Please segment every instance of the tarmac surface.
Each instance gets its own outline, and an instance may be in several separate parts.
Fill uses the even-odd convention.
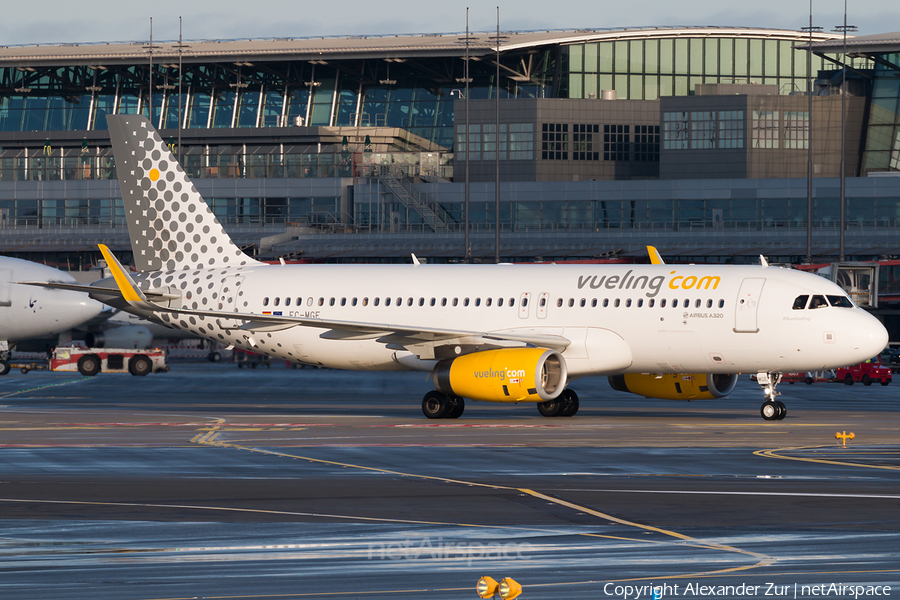
[[[239,370],[232,364],[173,363],[171,372],[143,377],[35,372],[0,377],[0,599],[91,599],[476,598],[475,585],[480,576],[511,577],[523,585],[525,599],[650,598],[649,586],[662,586],[662,597],[793,598],[900,597],[900,408],[896,386],[779,385],[789,413],[784,421],[765,422],[759,417],[762,391],[745,375],[729,398],[686,403],[652,400],[613,391],[601,377],[573,382],[582,406],[575,418],[542,418],[535,407],[469,403],[461,420],[428,421],[420,411],[421,396],[432,387],[420,373],[364,373],[282,368]],[[845,449],[836,443],[835,432],[855,433]]]

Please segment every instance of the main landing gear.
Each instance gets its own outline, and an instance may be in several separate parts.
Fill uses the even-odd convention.
[[[539,413],[543,416],[548,417],[570,417],[575,415],[579,408],[579,400],[577,394],[573,391],[569,389],[565,389],[556,399],[540,403],[537,405]]]
[[[460,397],[441,393],[435,390],[425,394],[422,404],[422,410],[426,417],[430,419],[451,418],[453,419],[458,418],[463,414],[465,406],[464,399]]]
[[[771,373],[761,372],[757,374],[757,381],[763,389],[764,395],[766,400],[762,405],[760,411],[761,415],[764,420],[781,420],[785,418],[786,414],[786,407],[782,402],[774,399],[781,393],[776,392],[775,388],[781,380],[782,373]]]

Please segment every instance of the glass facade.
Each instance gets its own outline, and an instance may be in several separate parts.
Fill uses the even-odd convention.
[[[563,46],[563,65],[569,65],[563,76],[567,81],[561,82],[564,98],[600,98],[603,91],[615,89],[618,99],[655,100],[664,96],[682,96],[694,94],[695,84],[712,83],[752,83],[777,85],[781,94],[807,92],[807,53],[793,49],[794,40],[761,39],[706,36],[595,42]],[[826,62],[822,57],[813,57],[813,73],[825,68]]]
[[[869,107],[869,116],[862,167],[863,174],[875,171],[900,170],[900,76],[900,53],[877,55],[879,59],[874,66],[874,80],[872,84],[872,95]]]

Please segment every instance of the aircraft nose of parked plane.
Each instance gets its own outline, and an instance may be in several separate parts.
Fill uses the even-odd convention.
[[[86,297],[82,294],[75,292],[65,292],[63,297],[57,302],[53,312],[59,325],[66,328],[74,328],[92,319],[100,314],[105,307],[102,303]]]
[[[888,332],[883,325],[877,318],[861,310],[859,316],[851,322],[849,331],[852,349],[856,362],[861,362],[881,353],[887,345],[889,340]]]

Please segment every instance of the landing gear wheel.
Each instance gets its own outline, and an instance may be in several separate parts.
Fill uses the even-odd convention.
[[[0,376],[7,375],[10,371],[10,367],[7,361],[3,360],[1,361],[0,362]]]
[[[765,401],[760,410],[761,415],[763,419],[769,421],[773,420],[777,420],[780,413],[781,412],[778,407],[776,403],[772,401]]]
[[[864,374],[861,380],[864,386],[870,386],[872,383],[871,377],[867,374]]]
[[[446,398],[447,406],[447,410],[445,413],[443,418],[455,419],[461,417],[465,408],[465,403],[463,398],[458,396],[447,396]]]
[[[220,353],[216,351],[211,353],[208,356],[208,360],[211,362],[215,363],[220,362],[222,358],[221,353]]]
[[[425,394],[422,403],[422,410],[426,417],[430,419],[436,419],[443,418],[448,409],[448,403],[444,394],[436,391],[431,391]]]
[[[848,373],[848,374],[845,375],[844,382],[845,385],[852,386],[854,382],[853,379],[852,375]]]
[[[786,415],[786,406],[780,401],[776,401],[774,402],[778,409],[778,415],[775,420],[783,420]]]
[[[538,410],[541,415],[547,417],[554,417],[559,416],[563,406],[563,401],[558,396],[556,399],[543,402],[537,404]]]
[[[98,356],[92,354],[90,355],[85,355],[80,358],[77,365],[78,372],[84,376],[93,376],[99,373],[101,368],[101,362]]]
[[[565,389],[560,396],[562,402],[562,406],[557,416],[568,417],[574,416],[578,412],[579,406],[579,400],[577,394],[573,391],[569,389]]]
[[[134,376],[147,376],[152,370],[152,363],[149,358],[143,355],[139,355],[132,358],[129,362],[129,372]]]
[[[760,413],[763,419],[769,421],[782,419],[786,413],[786,409],[782,403],[775,398],[780,395],[776,390],[776,386],[780,383],[782,375],[781,373],[758,372],[756,377],[764,392],[765,402],[761,405]]]

